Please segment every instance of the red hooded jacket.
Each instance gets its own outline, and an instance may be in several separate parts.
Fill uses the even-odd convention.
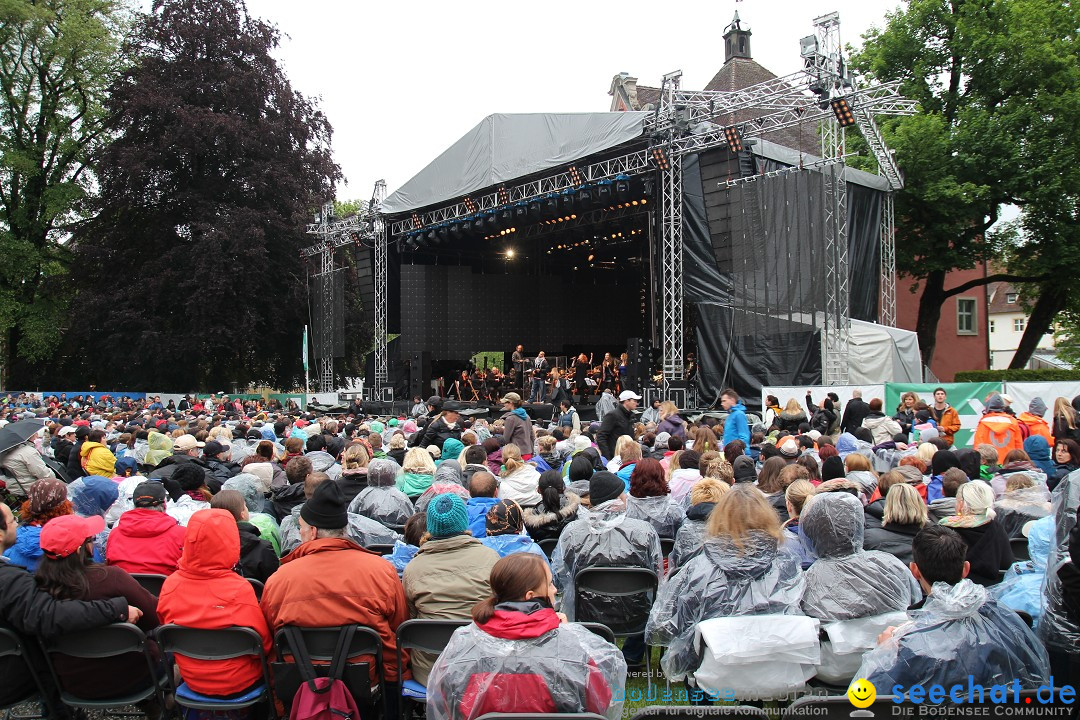
[[[123,513],[109,535],[106,552],[107,563],[121,568],[129,573],[145,573],[171,575],[177,568],[181,557],[185,536],[185,529],[172,517],[163,512],[149,509],[137,508]]]
[[[269,655],[272,649],[272,636],[250,583],[233,570],[239,561],[240,553],[239,533],[233,516],[225,510],[211,509],[195,512],[187,526],[184,550],[179,569],[165,581],[158,603],[158,612],[161,622],[203,629],[218,629],[236,626],[253,628],[261,635],[265,652]],[[191,689],[201,694],[223,697],[248,689],[263,680],[261,665],[257,659],[250,656],[218,661],[196,660],[177,655],[176,659],[183,679]]]

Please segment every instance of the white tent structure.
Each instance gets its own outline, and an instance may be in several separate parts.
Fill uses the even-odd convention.
[[[918,383],[923,382],[921,355],[917,334],[908,330],[852,319],[849,340],[849,383],[855,385],[895,382]]]

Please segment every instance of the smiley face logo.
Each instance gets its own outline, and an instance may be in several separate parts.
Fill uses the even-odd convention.
[[[860,678],[850,685],[847,694],[849,701],[857,708],[866,708],[873,704],[876,698],[876,689],[874,685],[864,678]]]

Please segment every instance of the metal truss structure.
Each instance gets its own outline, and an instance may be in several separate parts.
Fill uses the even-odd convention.
[[[803,70],[735,91],[689,91],[680,89],[680,70],[663,76],[659,104],[644,124],[650,147],[581,167],[573,166],[549,176],[489,192],[393,222],[387,230],[374,197],[367,217],[376,237],[376,386],[386,381],[385,333],[386,237],[398,238],[417,230],[472,217],[505,206],[622,175],[635,175],[655,170],[659,172],[661,300],[663,311],[660,329],[666,394],[669,382],[683,380],[684,332],[682,260],[682,157],[783,129],[810,124],[822,130],[821,160],[778,173],[818,166],[826,177],[826,318],[822,333],[823,383],[838,384],[847,382],[850,314],[844,132],[838,102],[852,114],[844,123],[856,127],[864,137],[888,186],[881,228],[881,322],[895,325],[895,258],[892,190],[903,188],[903,178],[875,122],[876,115],[909,115],[915,112],[915,102],[900,96],[898,83],[860,84],[849,74],[841,49],[837,12],[814,19],[815,34],[800,40]],[[721,183],[750,182],[777,174],[770,173]]]
[[[375,295],[374,350],[374,375],[371,386],[376,397],[381,396],[381,388],[388,384],[387,328],[387,309],[385,300],[388,292],[387,261],[387,229],[385,220],[379,211],[387,193],[386,181],[381,179],[376,182],[365,218],[367,225],[372,232],[374,241],[373,260]]]

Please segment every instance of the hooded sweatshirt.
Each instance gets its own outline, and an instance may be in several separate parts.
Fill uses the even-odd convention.
[[[185,529],[171,516],[163,512],[145,508],[137,508],[123,513],[110,534],[106,554],[107,564],[119,566],[130,573],[144,573],[169,575],[177,569],[180,560],[185,539]]]
[[[272,635],[256,599],[252,585],[232,570],[240,560],[240,537],[234,517],[225,510],[212,509],[197,512],[191,517],[186,533],[184,550],[179,570],[165,580],[158,603],[158,612],[162,622],[202,629],[220,629],[235,626],[252,628],[261,636],[264,650],[269,656],[272,650]],[[194,692],[218,697],[232,695],[256,685],[263,679],[260,659],[250,656],[217,661],[198,660],[177,655],[176,660],[184,680]]]

